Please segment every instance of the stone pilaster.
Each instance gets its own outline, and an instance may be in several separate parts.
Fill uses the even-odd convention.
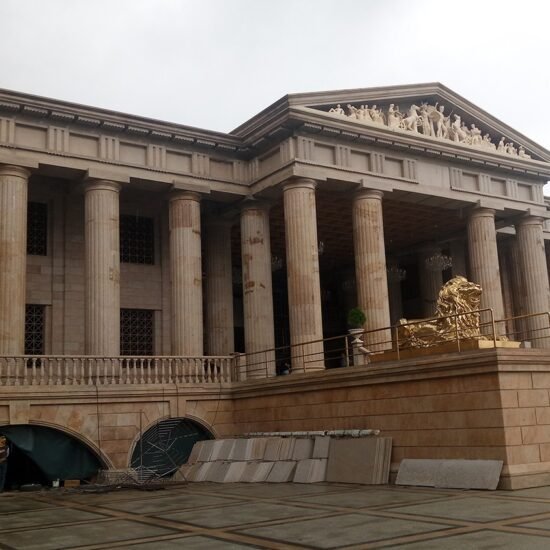
[[[120,257],[119,234],[119,200],[120,184],[105,180],[90,180],[85,187],[85,347],[87,355],[116,356],[120,354]]]
[[[0,165],[0,355],[19,355],[24,353],[25,309],[26,274],[26,242],[28,181],[30,174],[26,169],[20,167],[7,165]]]
[[[289,181],[283,191],[284,205],[289,311],[290,336],[292,348],[292,372],[304,372],[324,369],[322,315],[321,304],[315,190],[316,184],[314,180],[302,178]],[[302,345],[307,342],[315,342],[307,345]]]
[[[175,191],[169,199],[169,230],[170,252],[172,311],[172,354],[179,356],[203,356],[203,351],[202,267],[201,262],[201,225],[200,196],[196,193],[184,191]]]
[[[382,202],[383,192],[364,189],[357,192],[353,199],[352,212],[355,264],[358,306],[365,312],[366,322],[364,328],[368,331],[390,326],[390,315],[383,225]],[[391,347],[391,330],[374,332],[366,335],[365,342],[370,349],[379,350]]]
[[[232,274],[231,247],[231,221],[209,219],[205,225],[205,260],[206,282],[205,286],[206,328],[207,351],[209,355],[228,355],[234,352],[233,289]]]
[[[440,247],[434,245],[423,249],[419,252],[418,257],[420,281],[423,315],[425,317],[432,317],[435,315],[439,293],[443,285],[443,280],[442,271],[438,269],[436,270],[432,269],[427,266],[427,259],[434,255],[441,252]]]
[[[472,211],[468,221],[468,244],[470,264],[470,274],[472,281],[481,285],[482,289],[480,308],[492,308],[495,321],[501,319],[504,315],[497,246],[495,223],[494,218],[495,214],[494,210],[483,208],[477,208]],[[488,323],[491,318],[487,315],[482,315],[482,322]],[[492,327],[485,325],[484,333],[492,333]]]
[[[520,264],[520,268],[523,274],[525,295],[524,296],[525,309],[527,314],[545,312],[550,311],[550,290],[544,245],[543,228],[543,219],[535,216],[527,216],[516,225],[516,231]],[[550,348],[550,332],[548,315],[526,318],[526,327],[529,332],[527,338],[532,341],[533,347],[542,348]]]
[[[271,261],[270,231],[269,220],[269,206],[261,201],[251,200],[243,202],[241,213],[241,244],[243,288],[243,302],[245,345],[245,350],[247,354],[247,378],[262,378],[274,375],[276,370],[274,349],[275,345]]]

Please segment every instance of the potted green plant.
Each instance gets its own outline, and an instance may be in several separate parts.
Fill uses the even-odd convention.
[[[358,307],[356,307],[351,309],[348,313],[347,320],[349,328],[354,331],[361,330],[361,332],[366,321],[366,314]]]

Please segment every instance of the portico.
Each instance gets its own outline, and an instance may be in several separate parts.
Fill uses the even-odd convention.
[[[115,458],[109,463],[124,467],[137,430],[135,416],[144,408],[151,422],[161,418],[195,418],[218,425],[223,435],[252,431],[263,423],[277,430],[299,391],[311,402],[306,411],[288,412],[294,429],[321,429],[327,421],[317,410],[317,397],[340,403],[342,390],[353,383],[357,404],[373,399],[407,401],[414,385],[414,406],[402,410],[435,412],[449,442],[454,438],[447,412],[461,429],[470,430],[471,418],[435,399],[439,391],[461,393],[456,403],[473,402],[470,413],[483,415],[487,397],[498,417],[474,425],[485,428],[501,421],[494,444],[514,475],[528,475],[530,461],[537,462],[537,475],[546,476],[546,442],[530,399],[548,399],[528,392],[509,399],[508,390],[535,392],[548,387],[544,372],[537,378],[524,370],[544,363],[550,343],[550,317],[550,298],[546,250],[548,210],[541,188],[550,178],[550,152],[438,83],[285,96],[228,135],[9,91],[0,91],[0,381],[8,396],[0,402],[0,422],[12,424],[41,423],[80,434]],[[483,328],[539,350],[519,348],[507,355],[496,349],[470,352],[467,367],[452,350],[427,360],[399,362],[394,356],[398,320],[433,316],[441,285],[458,274],[482,286]],[[366,314],[364,345],[387,360],[370,366],[354,363],[353,349],[342,354],[331,339],[348,333],[347,313],[356,306]],[[398,427],[394,434],[399,456],[424,456],[425,448]],[[351,406],[345,398],[334,417],[351,426],[376,410]],[[465,435],[464,453],[475,459],[478,434],[473,429]],[[448,445],[440,453],[460,458],[464,450]],[[456,391],[456,376],[466,376],[472,385]],[[395,417],[385,416],[376,421],[391,432]],[[503,415],[503,408],[530,409],[517,415]],[[482,382],[488,396],[472,397]],[[509,426],[514,439],[499,441]],[[276,393],[289,401],[273,406]],[[358,368],[326,372],[351,363]],[[430,434],[430,447],[437,445],[437,434]],[[76,411],[85,400],[85,417]],[[427,378],[431,395],[423,394]],[[394,411],[394,402],[382,406]]]

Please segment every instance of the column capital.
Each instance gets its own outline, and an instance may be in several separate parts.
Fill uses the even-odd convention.
[[[180,190],[172,190],[169,195],[169,202],[172,202],[180,200],[189,200],[201,203],[201,197],[200,193],[192,191]]]
[[[543,217],[538,216],[526,215],[520,219],[516,222],[515,226],[519,227],[529,225],[543,225],[544,221],[545,221]]]
[[[293,178],[286,181],[282,183],[283,192],[293,189],[298,188],[305,188],[315,190],[317,186],[317,181],[313,179],[309,178],[297,177],[299,178]]]
[[[257,199],[253,197],[248,197],[241,201],[240,205],[241,212],[247,210],[260,210],[269,211],[272,205],[269,201],[262,199]]]
[[[32,173],[26,168],[20,166],[4,164],[0,164],[0,176],[14,176],[28,179]]]
[[[482,207],[476,207],[471,210],[469,214],[469,219],[475,218],[486,217],[490,217],[494,219],[496,211],[493,209]]]
[[[355,199],[371,199],[382,200],[384,194],[383,191],[372,189],[365,188],[361,188],[356,190],[353,197]]]
[[[101,179],[96,179],[92,178],[86,180],[84,186],[84,192],[86,193],[93,190],[104,190],[119,193],[121,189],[121,184],[113,181]]]

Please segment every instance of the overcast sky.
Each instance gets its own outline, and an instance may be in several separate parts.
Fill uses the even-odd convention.
[[[437,81],[441,82],[550,150],[550,3],[539,0],[231,0],[0,0],[0,87],[181,123],[213,130],[229,131],[287,93]]]

